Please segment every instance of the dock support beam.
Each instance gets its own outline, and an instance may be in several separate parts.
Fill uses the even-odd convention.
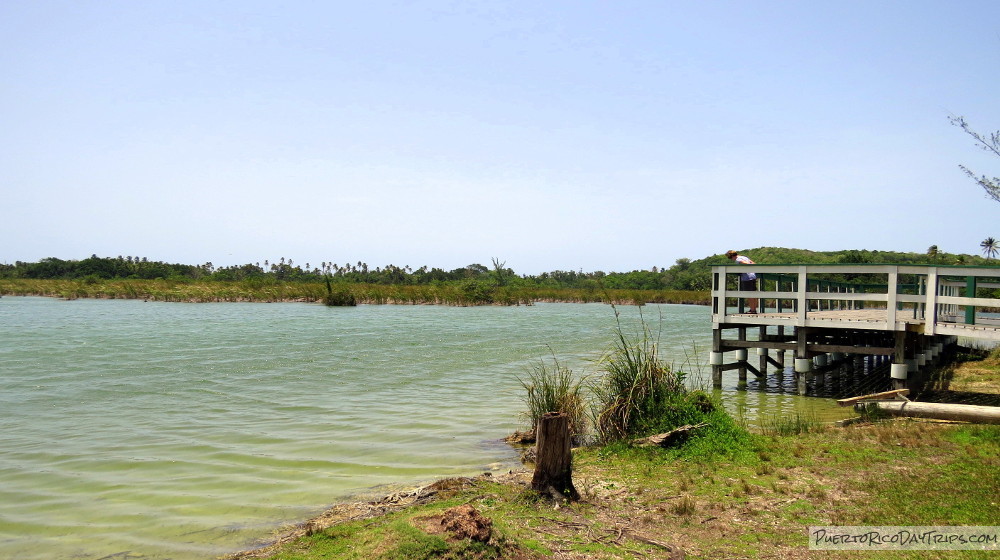
[[[738,369],[738,389],[745,390],[747,385],[747,360],[748,354],[747,349],[743,348],[737,351],[737,359],[740,365]],[[746,327],[738,327],[738,341],[746,341]]]
[[[812,361],[808,354],[807,339],[808,328],[802,327],[796,327],[795,370],[795,375],[798,394],[805,395],[807,390],[807,376],[812,376]]]
[[[713,332],[712,352],[710,356],[710,362],[712,369],[712,380],[713,388],[718,389],[722,387],[723,358],[722,347],[722,329],[716,327]]]
[[[895,338],[893,363],[891,367],[891,373],[893,389],[901,389],[906,388],[906,382],[909,369],[907,359],[907,335],[906,331],[897,331],[893,334]]]

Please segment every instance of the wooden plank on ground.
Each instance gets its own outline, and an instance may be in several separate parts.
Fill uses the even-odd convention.
[[[899,389],[859,396],[842,399],[837,400],[838,405],[842,407],[852,405],[862,400],[875,399],[885,399],[894,398],[898,395],[904,397],[909,394],[909,389]]]

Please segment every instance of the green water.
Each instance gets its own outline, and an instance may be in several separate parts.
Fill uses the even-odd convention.
[[[62,558],[205,559],[251,546],[284,524],[302,521],[332,504],[380,486],[408,486],[438,478],[514,468],[517,455],[498,440],[521,426],[522,390],[517,377],[551,354],[580,374],[595,372],[592,361],[612,342],[615,319],[612,307],[600,304],[545,304],[517,307],[371,306],[332,308],[309,304],[194,304],[3,297],[0,306],[0,557],[24,560]],[[662,351],[678,365],[696,371],[693,359],[704,363],[711,337],[710,310],[700,306],[648,305],[641,310],[647,322],[660,334]],[[722,394],[725,404],[750,418],[789,411],[807,412],[825,419],[845,415],[829,401],[779,393],[735,392],[736,379],[727,376]],[[638,307],[621,307],[626,331],[637,325]]]

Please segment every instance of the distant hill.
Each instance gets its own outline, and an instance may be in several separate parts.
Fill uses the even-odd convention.
[[[740,253],[747,256],[759,264],[910,264],[943,265],[1000,266],[997,260],[990,260],[976,255],[939,252],[917,253],[855,249],[832,251],[814,251],[803,249],[772,247],[758,247],[749,249],[737,249]],[[679,259],[676,264],[661,273],[665,276],[663,283],[664,287],[677,290],[708,290],[710,285],[710,266],[730,263],[723,253],[696,260]]]

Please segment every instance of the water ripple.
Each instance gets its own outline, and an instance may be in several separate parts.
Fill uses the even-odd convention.
[[[185,304],[5,297],[0,302],[0,383],[0,557],[28,560],[59,558],[95,559],[126,551],[149,560],[207,558],[244,547],[286,522],[298,521],[347,496],[378,485],[406,484],[512,465],[516,454],[496,441],[520,426],[522,388],[516,377],[554,352],[566,366],[583,373],[610,341],[615,317],[608,306],[548,304],[525,307],[360,306],[346,310],[306,304]],[[708,309],[688,306],[651,306],[665,311],[678,351],[689,350],[693,338],[706,347],[711,334]]]

